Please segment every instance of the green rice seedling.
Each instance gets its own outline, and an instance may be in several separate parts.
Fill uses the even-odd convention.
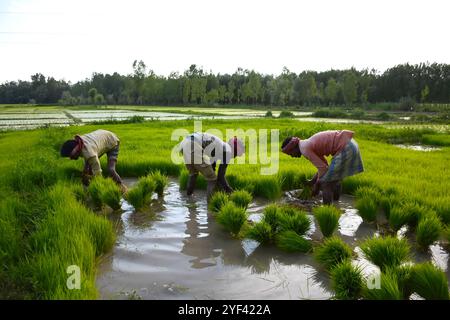
[[[75,183],[77,184],[71,184],[71,186],[70,186],[72,191],[75,196],[76,200],[84,204],[86,204],[88,199],[88,195],[86,190],[84,186],[80,183]]]
[[[253,195],[263,197],[267,199],[272,200],[276,199],[280,197],[282,193],[281,186],[279,182],[277,177],[267,176],[254,176],[250,184],[253,185]]]
[[[339,220],[341,214],[340,210],[333,206],[329,206],[323,205],[325,206],[315,207],[313,210],[314,215],[318,222],[321,231],[324,237],[330,237],[334,232],[337,229]]]
[[[264,208],[262,221],[263,221],[270,225],[273,232],[276,233],[279,226],[279,217],[278,212],[279,208],[276,204],[272,204],[270,205],[269,205]]]
[[[396,206],[392,208],[391,207],[389,218],[388,220],[391,228],[395,231],[397,231],[404,225],[408,224],[408,223],[411,219],[411,213],[408,211],[403,208],[405,207],[400,206]]]
[[[226,230],[230,232],[235,236],[239,235],[241,228],[247,219],[247,215],[244,208],[238,207],[233,203],[229,202],[222,206],[216,218],[219,224],[225,227]]]
[[[335,266],[343,261],[350,260],[353,254],[352,249],[341,239],[337,237],[326,238],[323,244],[319,246],[314,249],[314,256],[317,261],[325,267],[325,269],[330,270]]]
[[[224,205],[228,203],[229,199],[228,194],[224,193],[226,192],[219,191],[214,193],[209,200],[208,205],[209,210],[214,213],[218,213]]]
[[[405,239],[398,239],[395,237],[389,236],[384,237],[375,237],[368,239],[362,243],[360,247],[364,254],[366,258],[379,267],[383,271],[387,268],[392,267],[396,267],[407,261],[410,257],[410,247],[408,243]]]
[[[417,226],[416,231],[416,240],[418,244],[421,248],[426,249],[430,245],[439,239],[442,229],[441,223],[438,217],[434,214],[430,214],[421,218]]]
[[[356,209],[358,210],[358,214],[366,221],[368,222],[372,222],[376,221],[376,220],[378,209],[377,203],[372,198],[368,197],[358,198],[355,204]]]
[[[411,276],[412,266],[410,265],[402,265],[394,269],[390,268],[389,270],[390,272],[394,272],[396,274],[399,288],[401,291],[404,299],[408,299],[409,297],[413,292],[411,286]]]
[[[417,228],[416,227],[419,221],[422,217],[427,215],[430,214],[430,210],[416,203],[410,202],[412,203],[407,203],[403,205],[403,209],[407,214],[409,216],[408,225],[413,228]]]
[[[168,185],[169,180],[167,176],[162,174],[158,169],[157,171],[155,171],[150,174],[150,178],[155,182],[155,192],[159,195],[157,196],[162,196],[164,192],[165,187]]]
[[[449,245],[450,243],[450,226],[449,226],[445,229],[444,234],[444,236],[448,243]]]
[[[26,159],[19,160],[9,173],[10,184],[13,190],[20,192],[32,192],[37,189],[45,188],[51,186],[57,182],[57,171],[54,169],[57,168],[56,162],[52,156],[47,155],[43,152],[42,154],[28,154]]]
[[[394,195],[384,195],[380,197],[379,204],[387,219],[388,218],[389,220],[391,211],[394,207],[399,205],[399,201],[397,197]]]
[[[361,297],[363,290],[363,282],[364,284],[362,273],[359,267],[356,267],[352,265],[351,261],[346,260],[346,261],[339,263],[335,267],[331,269],[330,273],[332,290],[333,290],[335,294],[335,298],[343,300],[351,300],[358,299]]]
[[[106,204],[114,210],[117,210],[121,208],[121,204],[120,202],[122,197],[122,193],[118,185],[111,179],[106,179],[104,183],[103,188],[101,191],[101,201]]]
[[[237,190],[232,193],[229,198],[233,203],[242,208],[247,209],[247,208],[249,204],[252,200],[252,196],[248,191],[244,190]]]
[[[20,200],[17,198],[10,198],[0,202],[0,262],[0,274],[5,267],[7,270],[7,265],[19,257],[21,249],[22,241],[21,243],[22,234],[18,217],[17,216],[17,211],[20,207]]]
[[[126,199],[137,211],[144,207],[146,203],[145,199],[145,195],[141,187],[137,186],[128,191],[126,195]]]
[[[91,180],[88,188],[88,192],[95,207],[97,208],[101,208],[103,204],[102,197],[102,190],[104,189],[105,185],[105,180],[102,176],[98,176]]]
[[[157,184],[156,183],[152,177],[151,175],[149,175],[139,178],[137,185],[137,187],[141,188],[144,197],[151,197],[152,193],[155,192]]]
[[[189,172],[186,170],[182,170],[179,176],[179,182],[181,191],[182,190],[186,190],[187,188],[188,181],[189,177]],[[195,188],[205,190],[207,186],[207,182],[206,181],[202,175],[198,175],[197,180],[196,178],[196,183]],[[232,186],[231,182],[228,176],[227,175],[228,180]]]
[[[251,239],[255,240],[263,244],[266,244],[272,242],[273,238],[273,234],[271,226],[266,222],[264,221],[260,221],[255,224],[247,231],[246,236]]]
[[[301,252],[306,253],[312,251],[312,246],[311,242],[305,239],[294,231],[289,230],[287,231],[283,231],[277,234],[275,238],[275,242],[278,248],[285,251],[290,252]]]
[[[422,297],[426,299],[433,300],[449,300],[448,282],[445,273],[429,262],[414,265],[411,270],[411,276],[410,278],[412,290],[418,294]]]
[[[360,186],[362,187],[358,187],[354,194],[357,198],[370,198],[372,199],[378,204],[382,196],[379,190],[376,188],[372,186]]]
[[[402,292],[399,286],[399,282],[397,274],[394,270],[389,269],[380,275],[380,288],[374,288],[364,287],[363,294],[363,298],[371,300],[402,300],[404,297]]]
[[[305,234],[310,229],[311,225],[311,221],[308,217],[305,212],[289,207],[280,207],[278,215],[278,224],[281,231],[292,231],[296,232],[300,236]]]
[[[306,185],[304,185],[302,190],[299,195],[299,198],[302,200],[308,200],[312,199],[312,188],[310,186]]]

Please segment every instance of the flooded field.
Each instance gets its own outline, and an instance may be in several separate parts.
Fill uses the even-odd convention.
[[[123,200],[122,211],[112,214],[112,219],[116,221],[118,232],[117,242],[112,252],[104,258],[98,270],[97,286],[103,299],[328,299],[332,297],[328,275],[315,261],[311,254],[299,254],[286,253],[273,246],[263,246],[255,241],[234,239],[217,224],[207,209],[205,193],[198,189],[191,199],[180,192],[178,183],[172,179],[162,199],[154,198],[150,210],[143,212],[135,212],[132,206]],[[378,233],[376,226],[364,223],[353,207],[353,197],[343,196],[338,205],[343,211],[339,224],[338,235],[358,251],[358,241]],[[448,273],[448,254],[437,244],[432,247],[431,253],[416,255],[419,260],[431,260]],[[256,199],[248,209],[250,220],[257,221],[268,202]],[[360,256],[353,262],[362,266],[365,274],[369,274],[378,269]],[[307,235],[313,241],[322,238],[319,229],[313,224]],[[295,204],[296,200],[288,192],[281,201]],[[128,185],[134,184],[136,180],[127,180]]]

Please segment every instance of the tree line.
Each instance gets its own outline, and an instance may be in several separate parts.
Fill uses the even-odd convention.
[[[262,74],[255,71],[239,68],[232,74],[214,74],[192,64],[183,74],[173,72],[168,76],[161,76],[148,69],[143,61],[134,61],[132,73],[127,75],[94,73],[91,78],[72,84],[63,80],[59,80],[39,74],[31,75],[31,81],[11,81],[0,84],[0,103],[30,103],[45,104],[60,103],[65,105],[94,104],[160,105],[201,104],[235,104],[279,106],[347,105],[392,102],[397,102],[407,99],[415,102],[432,103],[450,103],[450,65],[437,63],[403,64],[395,66],[382,73],[367,69],[331,70],[322,72],[306,71],[297,74],[285,68],[278,76]]]

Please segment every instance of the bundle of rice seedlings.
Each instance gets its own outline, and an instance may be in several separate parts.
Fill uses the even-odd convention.
[[[356,209],[358,210],[358,214],[364,219],[364,221],[370,222],[374,222],[375,221],[377,216],[378,208],[377,204],[374,199],[367,197],[362,197],[357,200],[355,204]]]
[[[359,267],[356,267],[352,265],[351,261],[344,261],[332,268],[330,272],[332,289],[335,294],[335,298],[345,300],[357,299],[361,297],[364,283],[362,273]]]
[[[354,194],[357,198],[369,198],[373,199],[377,204],[382,197],[382,196],[381,192],[376,188],[371,186],[361,186],[363,187],[358,187]]]
[[[325,269],[330,270],[335,266],[340,263],[344,261],[350,260],[353,254],[352,249],[343,241],[337,237],[326,238],[322,245],[315,248],[314,251],[314,256],[317,261],[325,267]]]
[[[316,207],[312,210],[318,222],[320,229],[322,233],[325,237],[330,237],[334,232],[337,229],[339,220],[341,214],[340,210],[333,206],[324,206]]]
[[[209,210],[212,212],[216,213],[220,211],[223,206],[229,202],[229,198],[227,194],[224,192],[220,191],[214,193],[209,200],[208,205]]]
[[[272,204],[265,207],[263,212],[263,216],[262,220],[270,225],[273,232],[276,233],[279,225],[278,206],[274,204]]]
[[[106,204],[114,210],[117,210],[121,208],[121,206],[120,202],[122,197],[122,193],[119,186],[112,180],[110,179],[106,179],[105,183],[102,190],[101,191],[101,198],[102,202]]]
[[[252,201],[252,196],[248,191],[244,190],[236,190],[238,191],[234,191],[230,196],[229,199],[238,206],[243,208],[246,209],[251,201]]]
[[[419,246],[425,249],[430,245],[439,239],[442,229],[441,223],[438,217],[434,214],[430,214],[422,218],[421,218],[417,226],[416,231],[416,239]]]
[[[144,207],[146,203],[145,202],[145,196],[141,187],[136,186],[128,191],[126,195],[126,199],[137,211]]]
[[[276,235],[275,240],[277,247],[285,251],[292,252],[301,252],[305,253],[311,251],[312,247],[311,242],[305,239],[294,231],[282,231]]]
[[[104,178],[99,176],[91,180],[88,188],[88,192],[95,207],[99,208],[103,205],[101,192],[104,186]]]
[[[311,220],[307,216],[305,212],[288,207],[280,207],[278,214],[278,223],[280,231],[293,231],[300,235],[304,235],[310,229],[311,225]]]
[[[429,215],[427,214],[432,214],[430,210],[420,205],[413,202],[409,203],[407,203],[403,205],[403,210],[408,214],[409,218],[408,222],[407,222],[410,227],[415,228],[422,217]]]
[[[155,192],[159,195],[157,196],[162,196],[164,192],[164,188],[168,185],[169,180],[167,176],[163,174],[158,170],[153,172],[149,175],[151,179],[155,182]]]
[[[418,264],[412,267],[410,279],[412,290],[418,294],[422,297],[426,299],[433,300],[449,300],[448,282],[445,273],[429,262],[424,263]]]
[[[217,222],[223,226],[226,230],[230,232],[236,236],[240,233],[241,228],[246,221],[247,217],[245,209],[238,207],[232,202],[228,202],[222,206],[217,216]]]
[[[385,273],[381,273],[380,278],[380,288],[370,288],[366,286],[363,291],[363,298],[371,300],[403,300],[403,294],[399,286],[399,282],[397,274],[394,270],[388,269]]]
[[[383,271],[390,267],[396,267],[407,261],[410,257],[410,247],[408,243],[405,239],[398,239],[395,237],[389,236],[384,237],[374,238],[368,239],[362,243],[360,247],[364,254],[366,258],[379,267]]]
[[[399,201],[396,196],[391,194],[392,195],[387,195],[381,196],[381,198],[379,200],[379,204],[386,217],[389,219],[390,217],[391,210],[396,206],[398,206],[400,202]]]
[[[299,197],[302,200],[310,200],[312,197],[312,188],[308,185],[305,184],[303,187],[302,191],[300,192]]]
[[[392,208],[391,209],[389,217],[389,223],[391,227],[394,231],[398,231],[402,226],[408,224],[411,219],[411,214],[410,212],[405,210],[404,207],[398,206],[396,206]]]
[[[150,175],[146,175],[148,176],[142,177],[138,180],[137,187],[141,189],[144,196],[145,197],[151,197],[152,193],[154,192],[156,188],[156,184],[152,177]]]
[[[273,234],[271,226],[266,222],[264,221],[260,221],[252,226],[247,232],[246,236],[251,239],[255,240],[261,243],[261,244],[265,244],[270,243],[273,239]]]

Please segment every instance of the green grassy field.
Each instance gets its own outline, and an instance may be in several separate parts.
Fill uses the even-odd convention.
[[[65,299],[85,299],[97,297],[95,282],[96,263],[103,253],[109,251],[114,242],[114,227],[106,217],[95,213],[85,206],[79,196],[82,162],[58,158],[60,144],[75,134],[88,132],[100,128],[114,131],[122,141],[117,170],[122,177],[140,177],[156,170],[168,175],[180,177],[181,185],[185,184],[187,173],[181,164],[173,164],[170,159],[172,149],[177,142],[170,139],[173,130],[183,128],[193,132],[193,121],[182,120],[178,121],[150,121],[138,124],[115,124],[76,126],[17,132],[0,132],[0,298]],[[302,123],[287,119],[254,119],[250,120],[203,120],[203,130],[214,128],[225,132],[226,128],[239,129],[279,129],[281,142],[288,134],[305,138],[319,131],[331,129],[350,129],[356,132],[355,138],[359,144],[364,162],[365,173],[344,180],[344,191],[353,195],[361,187],[371,187],[378,196],[374,200],[378,207],[402,206],[414,203],[426,212],[434,212],[445,227],[450,223],[450,173],[448,166],[450,155],[449,126],[438,131],[430,127],[386,127],[362,124],[357,125]],[[260,176],[260,168],[268,165],[252,164],[237,164],[229,166],[228,179],[232,187],[246,189],[256,196],[277,200],[283,190],[301,188],[306,178],[314,175],[315,169],[306,159],[293,159],[281,153],[278,173],[274,175]],[[67,265],[80,265],[84,282],[81,290],[70,290],[66,289]],[[442,147],[440,151],[422,152],[397,148],[391,143],[425,143]],[[102,158],[102,164],[105,169],[106,159]]]

